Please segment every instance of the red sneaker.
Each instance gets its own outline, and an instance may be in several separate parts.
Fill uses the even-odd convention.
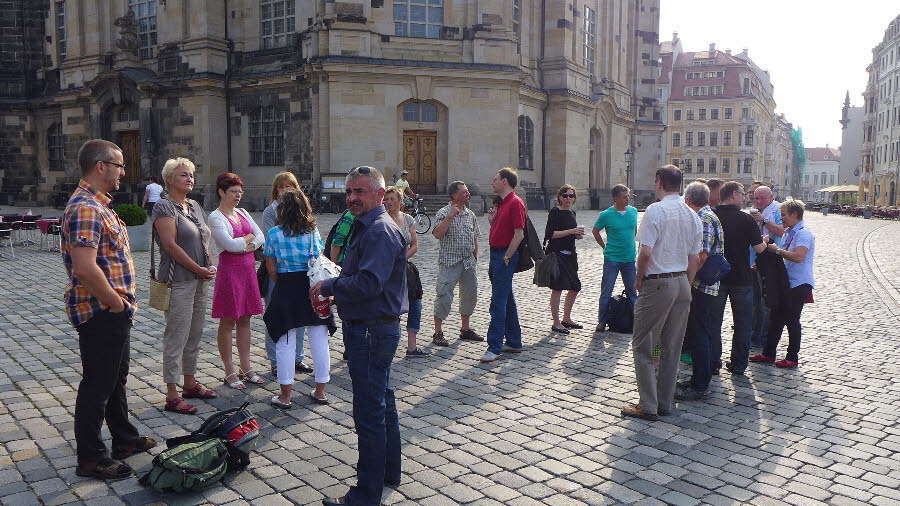
[[[757,354],[749,358],[749,362],[766,363],[773,363],[777,360],[773,357],[769,357],[762,354]]]
[[[774,362],[775,366],[782,368],[794,368],[798,367],[799,362],[795,361],[790,361],[786,359],[785,359]]]

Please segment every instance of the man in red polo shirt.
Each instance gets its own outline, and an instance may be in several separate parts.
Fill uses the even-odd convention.
[[[526,211],[524,203],[513,191],[518,181],[517,172],[510,168],[502,168],[492,180],[493,191],[503,200],[489,212],[489,221],[491,225],[489,237],[490,253],[489,276],[492,283],[492,294],[490,308],[491,319],[487,335],[488,349],[479,361],[484,362],[494,362],[501,352],[518,353],[522,351],[521,331],[515,299],[512,290],[512,280],[519,257],[517,249],[523,239],[526,220]]]

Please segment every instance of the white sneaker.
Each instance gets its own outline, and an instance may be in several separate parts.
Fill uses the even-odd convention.
[[[484,363],[496,361],[499,357],[499,355],[489,351],[487,351],[480,359],[480,361]]]

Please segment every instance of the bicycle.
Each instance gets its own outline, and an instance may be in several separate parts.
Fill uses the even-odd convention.
[[[431,227],[431,219],[429,215],[425,213],[426,209],[422,204],[425,200],[421,198],[413,198],[409,214],[414,217],[417,233],[421,235],[428,233]]]

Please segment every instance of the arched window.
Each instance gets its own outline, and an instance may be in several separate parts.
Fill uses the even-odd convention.
[[[438,122],[438,115],[437,106],[428,102],[414,101],[403,104],[403,121],[416,122]]]
[[[49,164],[49,170],[54,171],[65,171],[65,161],[64,140],[62,132],[61,123],[55,123],[48,128],[47,135],[47,145]]]
[[[519,159],[519,169],[533,169],[533,150],[534,128],[532,120],[524,115],[518,116],[518,137]]]
[[[250,132],[249,136],[250,144],[250,165],[284,165],[284,125],[285,115],[283,111],[276,110],[275,106],[258,107],[250,116]]]

